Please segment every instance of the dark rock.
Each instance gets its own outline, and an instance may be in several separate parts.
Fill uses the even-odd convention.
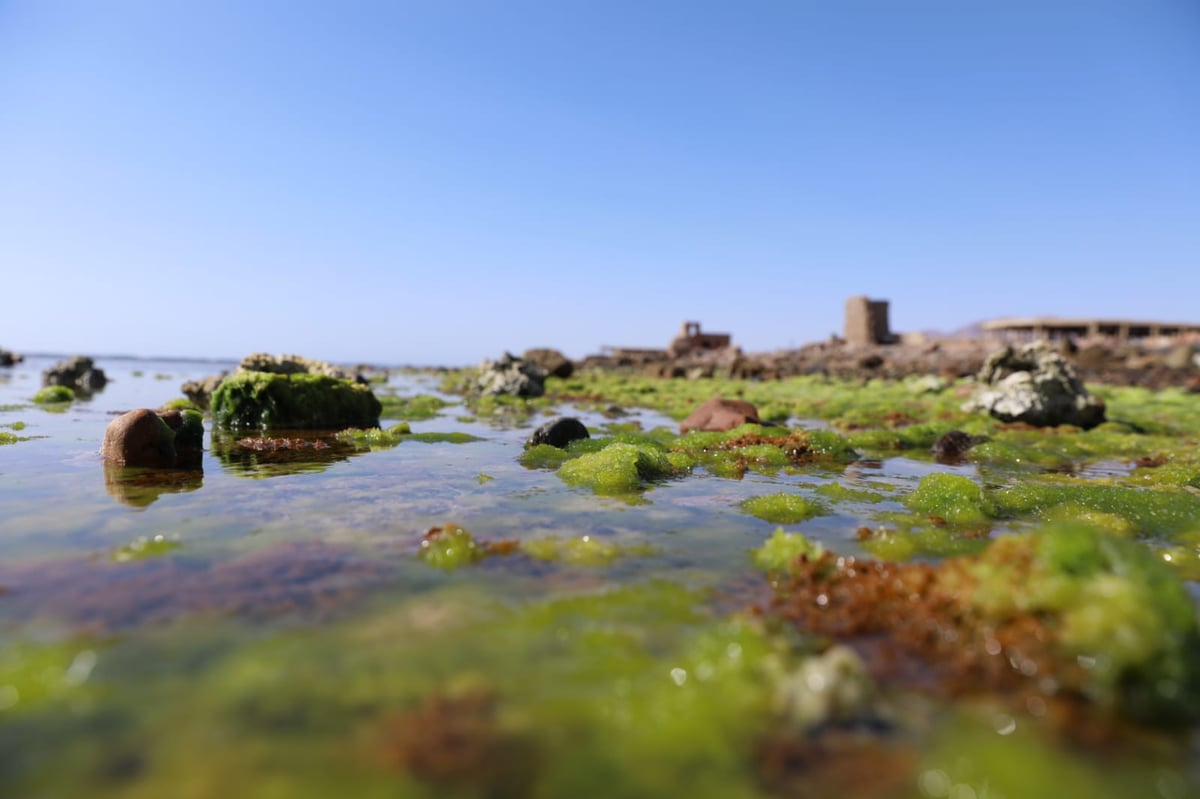
[[[869,354],[859,359],[857,365],[860,369],[869,370],[875,370],[879,368],[884,364],[885,360],[880,354]]]
[[[1004,422],[1020,422],[1040,427],[1069,424],[1089,430],[1105,420],[1105,407],[1102,400],[1089,394],[1066,359],[1045,342],[1036,342],[1017,349],[1009,347],[990,355],[977,377],[985,387],[962,407],[966,411],[983,411]]]
[[[0,367],[11,367],[23,361],[23,355],[0,348]]]
[[[85,395],[103,388],[107,382],[107,378],[102,369],[95,368],[93,359],[83,356],[73,356],[50,367],[43,371],[43,386],[59,385],[68,387]]]
[[[751,402],[713,397],[700,404],[680,425],[680,433],[686,433],[693,430],[719,432],[727,431],[746,423],[760,423],[756,407]]]
[[[558,350],[547,348],[528,349],[523,355],[523,359],[528,362],[532,362],[546,371],[548,375],[563,379],[568,378],[574,373],[574,363]]]
[[[475,381],[475,389],[482,395],[508,395],[522,397],[538,397],[544,394],[544,384],[547,374],[545,370],[536,364],[506,353],[503,357],[495,361],[484,361],[479,368],[479,373]]]
[[[931,452],[936,460],[943,463],[953,463],[959,461],[968,450],[978,444],[988,440],[988,436],[974,436],[958,430],[953,430],[942,435],[935,441],[931,448]]]
[[[578,419],[571,417],[564,417],[553,420],[542,425],[535,430],[527,442],[527,446],[533,446],[544,444],[559,448],[565,448],[572,441],[591,438],[585,426]]]
[[[111,464],[138,467],[167,468],[186,468],[198,465],[203,436],[203,427],[200,415],[193,411],[167,411],[161,415],[150,409],[138,409],[124,414],[112,420],[106,428],[100,454]]]

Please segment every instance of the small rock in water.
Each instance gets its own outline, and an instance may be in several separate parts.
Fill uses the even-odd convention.
[[[571,417],[562,417],[546,423],[536,429],[527,442],[527,446],[533,446],[544,444],[559,448],[565,448],[572,441],[591,438],[585,426],[578,419]]]
[[[111,421],[105,431],[101,452],[104,458],[117,464],[139,467],[171,467],[175,466],[176,452],[174,442],[175,434],[168,424],[153,411],[148,409],[138,409],[124,414]]]
[[[939,437],[931,447],[931,451],[937,461],[944,463],[958,461],[970,448],[989,439],[985,436],[974,436],[958,430],[952,430]]]

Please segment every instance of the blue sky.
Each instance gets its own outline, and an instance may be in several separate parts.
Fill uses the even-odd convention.
[[[1026,314],[1101,315],[1200,322],[1200,4],[1194,0],[793,0],[786,2],[479,0],[301,2],[286,0],[0,1],[0,346],[18,350],[234,357],[264,349],[348,362],[464,364],[533,346],[554,346],[577,358],[607,345],[664,346],[685,318],[728,333],[748,352],[796,346],[841,330],[844,298],[859,293],[890,300],[893,329],[953,329],[981,319]]]

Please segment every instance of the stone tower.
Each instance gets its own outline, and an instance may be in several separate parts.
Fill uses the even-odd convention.
[[[848,298],[845,307],[845,324],[844,337],[847,343],[854,345],[885,344],[895,340],[889,329],[889,303],[885,300],[871,300],[865,295]]]

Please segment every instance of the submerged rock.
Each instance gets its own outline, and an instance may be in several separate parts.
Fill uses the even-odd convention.
[[[1021,422],[1039,427],[1069,424],[1088,429],[1097,426],[1105,420],[1105,405],[1100,398],[1090,395],[1069,364],[1062,355],[1045,342],[1036,342],[1017,349],[1009,347],[990,355],[977,377],[987,386],[963,406],[964,411],[983,411],[1004,422]]]
[[[725,432],[747,423],[760,423],[757,409],[751,402],[713,397],[699,405],[680,425],[680,433],[686,433],[693,430],[715,432]]]
[[[479,374],[475,382],[475,388],[481,395],[508,395],[520,397],[538,397],[544,394],[544,384],[547,374],[545,369],[533,362],[506,353],[503,357],[495,361],[484,361],[479,368]]]
[[[108,380],[103,370],[96,368],[92,359],[85,356],[74,356],[57,363],[43,371],[43,386],[64,386],[85,394],[102,389],[107,384]]]
[[[105,459],[116,465],[161,468],[187,468],[197,466],[202,448],[203,424],[199,412],[173,410],[160,413],[147,409],[138,409],[121,415],[110,422],[106,429],[100,453]]]
[[[527,446],[535,446],[544,444],[559,448],[564,448],[573,441],[590,438],[587,428],[581,421],[573,417],[564,417],[547,422],[535,430],[527,442]]]

